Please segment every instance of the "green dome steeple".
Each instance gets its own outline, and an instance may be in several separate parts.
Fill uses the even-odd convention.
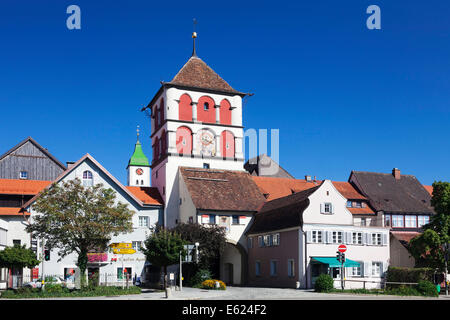
[[[135,149],[133,154],[129,161],[128,166],[150,166],[148,159],[145,155],[142,149],[141,143],[139,141],[139,127],[137,130],[137,137],[138,135],[137,141],[135,145]]]

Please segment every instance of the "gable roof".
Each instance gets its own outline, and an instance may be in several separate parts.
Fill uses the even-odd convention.
[[[50,181],[35,180],[15,179],[0,179],[0,194],[29,195],[36,195],[52,182]]]
[[[312,188],[321,184],[323,181],[313,181],[315,180],[308,181],[301,179],[282,178],[276,177],[266,177],[252,176],[253,181],[254,181],[260,190],[266,197],[268,201],[287,196],[288,195],[308,189]]]
[[[427,185],[423,185],[423,186],[427,192],[431,195],[432,195],[433,191],[433,186]]]
[[[148,187],[130,186],[126,186],[126,188],[145,204],[160,205],[164,203],[158,190],[156,187]]]
[[[63,164],[57,159],[45,148],[44,148],[32,138],[28,137],[12,148],[0,156],[0,161],[22,146],[28,142],[32,143],[34,145],[43,153],[60,167],[64,170],[66,169],[66,166]]]
[[[0,207],[0,216],[24,216],[22,215],[29,216],[30,214],[30,213],[24,210],[22,209],[24,208],[14,207]]]
[[[262,154],[250,159],[244,164],[244,169],[248,171],[251,174],[255,176],[279,177],[286,178],[290,178],[294,179],[295,178],[291,175],[276,162],[266,154]],[[278,169],[275,174],[271,174],[271,170]]]
[[[180,86],[214,90],[218,91],[238,94],[242,94],[242,93],[234,89],[201,59],[196,56],[192,56],[179,71],[170,82],[166,82],[165,84],[178,85]]]
[[[253,212],[257,212],[266,200],[248,173],[244,171],[223,170],[180,167],[180,173],[195,206],[199,210],[232,211]]]
[[[431,196],[413,175],[406,175],[402,174],[398,180],[391,174],[377,173],[369,172],[351,171],[350,181],[355,184],[358,189],[368,198],[372,207],[377,211],[383,211],[387,213],[418,213],[433,214],[434,210],[431,207]]]
[[[289,228],[301,226],[303,222],[302,216],[303,212],[309,205],[309,201],[308,197],[316,191],[320,186],[320,185],[290,195],[266,202],[259,213],[255,216],[254,221],[247,232],[247,234],[264,232]]]
[[[140,192],[134,191],[138,194],[141,194],[142,200],[133,192],[124,186],[112,175],[98,162],[89,154],[86,154],[71,166],[58,177],[49,185],[45,189],[49,188],[55,183],[59,182],[66,176],[76,168],[83,162],[87,159],[91,161],[106,175],[122,190],[141,206],[149,205],[144,202],[151,202],[146,198],[151,196],[149,195],[143,196]],[[28,208],[31,204],[35,202],[40,195],[42,191],[38,194],[37,194],[21,207],[25,209]],[[156,199],[154,199],[159,205],[163,204]]]

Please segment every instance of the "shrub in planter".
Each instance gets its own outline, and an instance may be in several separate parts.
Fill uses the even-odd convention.
[[[439,295],[436,287],[432,282],[428,281],[419,281],[417,287],[417,289],[421,294],[425,296],[438,297]]]
[[[331,291],[334,287],[334,283],[333,279],[330,275],[326,274],[322,274],[317,277],[315,284],[315,291],[320,292],[327,292]]]
[[[213,289],[226,290],[226,286],[224,282],[220,280],[210,279],[208,280],[206,280],[201,283],[201,288],[206,289]],[[216,288],[216,282],[218,282],[220,286],[219,288]]]

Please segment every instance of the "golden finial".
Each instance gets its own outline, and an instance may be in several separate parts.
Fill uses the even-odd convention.
[[[197,21],[194,17],[193,22],[193,30],[192,34],[193,42],[193,50],[192,55],[193,57],[197,57],[196,52],[195,40],[197,37],[197,32],[196,34],[195,29],[197,22]]]

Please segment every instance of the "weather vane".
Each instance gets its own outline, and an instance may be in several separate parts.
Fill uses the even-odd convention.
[[[193,22],[193,30],[192,34],[193,42],[193,49],[192,56],[196,57],[197,56],[196,53],[195,39],[197,38],[197,34],[195,30],[197,22],[197,21],[194,17]]]

